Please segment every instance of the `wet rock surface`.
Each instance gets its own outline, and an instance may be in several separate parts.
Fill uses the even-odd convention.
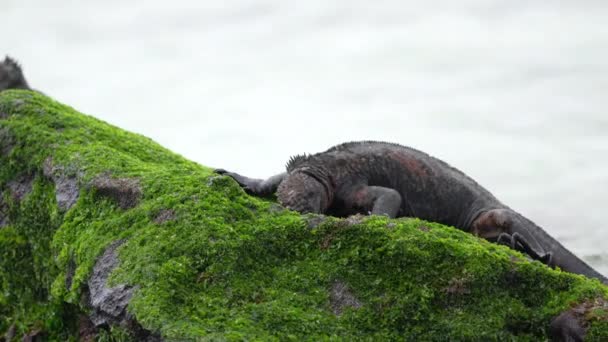
[[[75,204],[78,199],[80,191],[79,184],[79,174],[75,175],[71,175],[66,171],[64,167],[58,165],[54,165],[52,158],[47,158],[44,163],[43,168],[43,172],[44,176],[52,180],[55,184],[55,193],[58,206],[62,211],[67,211]]]
[[[350,289],[346,283],[339,281],[335,281],[331,287],[330,292],[330,306],[334,314],[338,316],[342,314],[345,309],[350,308],[357,309],[362,306],[361,302],[353,295]]]
[[[96,189],[98,195],[109,198],[118,204],[119,207],[123,209],[129,209],[138,205],[142,195],[141,188],[137,179],[121,178],[115,179],[106,174],[104,174],[97,177],[91,182],[91,186]]]

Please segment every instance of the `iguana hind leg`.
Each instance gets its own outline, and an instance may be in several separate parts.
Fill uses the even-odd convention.
[[[533,259],[544,263],[550,265],[552,254],[545,251],[535,238],[531,230],[538,228],[534,227],[528,227],[519,219],[520,215],[509,209],[492,209],[481,214],[472,224],[472,233],[486,239],[510,246],[512,249],[520,251],[527,254]]]
[[[551,265],[552,257],[552,253],[546,253],[542,255],[538,254],[523,237],[519,233],[515,233],[511,235],[506,233],[501,233],[496,241],[498,244],[502,244],[508,246],[513,249],[524,253],[529,255],[533,260],[537,260],[547,265]]]

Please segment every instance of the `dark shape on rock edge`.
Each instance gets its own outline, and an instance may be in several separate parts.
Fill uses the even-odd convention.
[[[358,299],[353,295],[347,284],[340,281],[336,281],[331,285],[329,300],[330,298],[330,306],[334,314],[338,316],[342,314],[344,310],[348,308],[359,309],[362,305]]]
[[[4,60],[0,65],[0,91],[10,89],[30,89],[30,88],[23,74],[22,69],[18,62],[12,58],[7,55]]]
[[[48,157],[44,162],[43,167],[43,175],[54,182],[56,199],[58,206],[62,211],[68,211],[77,201],[80,193],[79,182],[79,177],[74,175],[69,175],[66,171],[64,167],[58,165],[54,165],[52,158]]]
[[[608,311],[608,301],[602,298],[595,298],[597,299],[587,301],[571,308],[553,319],[550,324],[549,334],[553,342],[554,341],[584,341],[588,328],[587,321],[594,311],[604,312]]]
[[[569,311],[564,312],[552,320],[550,324],[549,334],[552,341],[576,342],[580,342],[584,341],[584,337],[587,329],[584,327],[575,314],[570,309]]]
[[[95,342],[98,330],[88,317],[85,315],[81,314],[78,319],[78,329],[79,341],[84,342]]]
[[[108,174],[104,174],[97,177],[91,182],[91,186],[96,189],[98,195],[109,198],[116,202],[121,209],[129,209],[138,205],[142,195],[142,194],[138,179],[118,178],[119,179],[111,178]]]

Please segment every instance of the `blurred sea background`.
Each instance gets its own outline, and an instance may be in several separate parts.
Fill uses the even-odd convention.
[[[224,168],[260,178],[281,172],[291,154],[319,152],[341,142],[368,139],[396,142],[420,149],[444,160],[468,174],[512,208],[530,218],[603,273],[608,276],[608,53],[608,3],[604,0],[460,0],[400,1],[318,0],[296,1],[270,0],[181,1],[55,0],[3,0],[0,12],[0,53],[7,53],[21,61],[30,84],[62,102],[125,129],[146,135],[172,150],[204,165]]]

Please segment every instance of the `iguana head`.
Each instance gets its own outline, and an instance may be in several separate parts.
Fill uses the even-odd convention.
[[[330,201],[330,195],[326,186],[317,178],[309,174],[302,172],[295,172],[290,174],[280,184],[277,191],[277,196],[280,203],[287,208],[303,213],[323,213],[329,205]]]

